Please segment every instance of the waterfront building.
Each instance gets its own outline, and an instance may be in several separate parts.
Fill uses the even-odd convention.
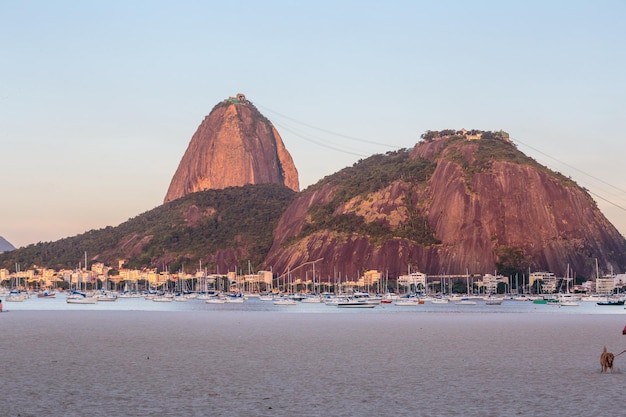
[[[156,284],[159,280],[159,275],[156,269],[150,269],[143,272],[142,276],[148,283],[152,284]]]
[[[554,273],[548,272],[540,271],[531,273],[529,277],[529,287],[532,288],[536,280],[541,280],[541,293],[555,293],[558,287],[557,284],[557,279]]]
[[[599,294],[609,294],[614,292],[615,286],[615,280],[616,282],[615,276],[611,275],[609,276],[603,276],[596,279],[596,292]]]
[[[91,266],[91,271],[92,271],[99,276],[101,275],[105,275],[106,276],[111,268],[100,262],[94,262]]]
[[[259,271],[254,274],[248,274],[237,276],[234,281],[243,289],[246,291],[253,292],[259,291],[260,288],[260,284],[264,284],[266,286],[271,286],[272,284],[273,275],[271,271]],[[300,284],[300,279],[295,282]]]
[[[614,278],[614,284],[615,288],[622,292],[624,291],[624,287],[626,287],[626,274],[616,274]]]
[[[357,287],[369,287],[374,285],[379,282],[382,278],[382,273],[376,270],[369,270],[364,272],[363,276],[361,276],[357,282]]]
[[[418,272],[414,272],[406,275],[402,275],[398,277],[397,281],[399,286],[403,286],[409,288],[414,287],[416,290],[421,284],[422,288],[426,288],[426,282],[427,278],[426,274]]]
[[[492,294],[497,293],[498,286],[500,283],[509,284],[508,278],[500,275],[485,274],[480,281],[476,282],[476,285],[483,288],[485,293]]]

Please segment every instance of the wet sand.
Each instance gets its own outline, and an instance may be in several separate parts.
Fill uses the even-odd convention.
[[[358,416],[367,415],[440,416],[543,416],[623,414],[623,390],[626,368],[626,353],[616,359],[616,374],[600,374],[599,355],[604,345],[616,354],[626,348],[626,336],[620,335],[626,321],[623,315],[598,315],[413,313],[381,314],[286,314],[282,312],[218,311],[191,312],[143,311],[15,311],[0,314],[0,347],[2,354],[0,416],[241,416]]]

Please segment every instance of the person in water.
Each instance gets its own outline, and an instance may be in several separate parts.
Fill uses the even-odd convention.
[[[2,300],[0,300],[0,312],[2,312],[3,311]]]

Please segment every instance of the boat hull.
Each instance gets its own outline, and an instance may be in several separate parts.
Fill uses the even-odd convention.
[[[415,306],[419,305],[424,304],[424,301],[422,300],[408,300],[406,301],[396,301],[395,304],[397,306]]]
[[[597,302],[596,304],[600,306],[623,306],[625,302],[621,300],[619,301],[615,301]]]
[[[224,299],[216,298],[214,299],[209,299],[205,300],[205,303],[210,304],[225,304],[226,302],[226,300]]]
[[[298,302],[294,300],[278,300],[273,302],[274,305],[287,306],[294,306],[298,304]]]
[[[66,303],[71,304],[95,304],[97,303],[97,299],[92,297],[85,297],[83,298],[68,298],[66,299]]]
[[[373,304],[361,302],[340,302],[336,304],[338,308],[373,308],[377,306],[377,304]]]

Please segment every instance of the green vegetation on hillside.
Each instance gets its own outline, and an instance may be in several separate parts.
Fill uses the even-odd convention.
[[[506,245],[500,245],[495,249],[495,253],[498,259],[496,263],[497,273],[506,276],[512,276],[517,275],[522,276],[525,272],[526,269],[530,267],[531,261],[525,254],[523,249],[511,247]]]
[[[496,139],[484,139],[484,138],[478,141],[478,149],[474,156],[476,159],[470,168],[471,173],[474,173],[488,171],[491,167],[493,161],[505,161],[522,165],[528,164],[532,161],[522,153],[511,143]]]
[[[435,140],[455,137],[460,138],[470,138],[474,139],[479,137],[483,139],[493,139],[509,141],[509,134],[503,130],[497,131],[485,131],[476,129],[468,131],[464,129],[463,130],[445,129],[447,130],[435,131],[431,131],[429,130],[421,135],[421,138],[425,141],[429,142]]]
[[[503,161],[521,165],[528,165],[555,178],[559,183],[565,186],[577,186],[573,180],[540,164],[535,160],[518,150],[516,146],[510,139],[508,133],[501,131],[483,131],[479,130],[459,131],[450,129],[439,131],[428,131],[420,136],[426,142],[431,142],[437,140],[447,140],[447,146],[441,150],[447,159],[458,163],[468,175],[468,181],[474,174],[489,172],[494,161]],[[461,148],[468,143],[476,146],[476,150],[472,155],[474,159],[470,164]]]
[[[263,184],[193,193],[132,218],[118,226],[89,231],[83,234],[53,242],[40,243],[0,255],[0,267],[13,270],[17,263],[24,269],[36,265],[54,268],[75,268],[84,257],[84,252],[88,252],[88,257],[116,267],[118,259],[126,259],[126,266],[132,268],[168,266],[171,271],[177,271],[181,264],[197,265],[200,259],[207,265],[206,260],[218,250],[243,248],[253,266],[259,266],[272,243],[274,228],[280,216],[296,193],[281,185]],[[248,259],[232,261],[246,264]]]
[[[318,189],[328,183],[332,183],[337,189],[329,206],[333,211],[341,204],[349,201],[356,196],[364,196],[384,188],[396,180],[401,180],[413,183],[423,183],[431,176],[436,166],[434,162],[420,158],[411,158],[407,151],[402,150],[383,154],[377,154],[363,160],[360,160],[351,167],[347,167],[336,173],[326,177],[308,190]]]
[[[378,154],[358,162],[353,165],[325,178],[306,191],[313,191],[329,183],[336,187],[331,201],[326,205],[312,207],[309,212],[310,222],[306,223],[301,232],[295,239],[299,239],[321,230],[327,230],[342,233],[354,233],[368,237],[372,242],[381,243],[385,240],[397,237],[407,239],[425,245],[438,243],[426,220],[413,205],[407,200],[407,208],[410,213],[410,219],[394,231],[384,222],[366,222],[364,218],[353,213],[334,214],[339,206],[358,196],[364,196],[382,189],[388,186],[395,181],[402,180],[413,184],[426,182],[432,174],[437,164],[428,160],[419,158],[411,158],[407,151],[395,151],[384,155]]]

